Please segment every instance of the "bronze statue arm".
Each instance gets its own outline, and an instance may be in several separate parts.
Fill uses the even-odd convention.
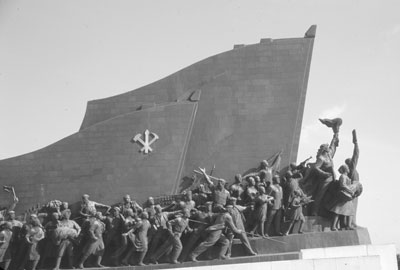
[[[334,134],[329,147],[329,153],[331,157],[332,158],[333,158],[336,152],[336,149],[338,145],[339,141],[338,133],[334,133]]]

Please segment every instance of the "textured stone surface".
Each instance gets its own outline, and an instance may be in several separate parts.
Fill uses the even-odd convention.
[[[284,237],[272,237],[271,239],[267,240],[260,238],[253,238],[249,240],[254,250],[261,254],[268,254],[292,252],[298,252],[303,249],[338,247],[358,245],[366,245],[371,244],[370,238],[367,229],[359,228],[360,229],[349,231],[325,232],[319,232],[300,234],[295,234]],[[233,246],[232,253],[233,256],[240,256],[245,254],[243,247],[238,242],[234,242],[238,244]]]
[[[0,184],[15,186],[21,201],[17,211],[54,198],[76,202],[84,191],[92,194],[92,199],[112,204],[127,192],[142,201],[145,197],[176,193],[183,188],[181,178],[192,175],[193,169],[199,166],[210,168],[215,164],[214,175],[231,180],[236,173],[240,173],[258,165],[260,161],[283,149],[282,164],[286,165],[296,160],[314,37],[281,39],[262,39],[262,43],[244,46],[205,59],[154,83],[123,94],[99,100],[90,101],[79,132],[41,150],[18,157],[0,161]],[[147,156],[137,152],[137,146],[128,142],[132,137],[146,129],[158,134],[160,138],[154,145],[154,151]],[[6,204],[5,198],[1,197],[0,204]],[[187,102],[194,93],[192,102]]]

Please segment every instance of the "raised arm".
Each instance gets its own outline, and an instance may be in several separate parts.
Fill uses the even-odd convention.
[[[334,134],[329,147],[330,151],[329,149],[329,153],[331,157],[332,158],[333,158],[336,152],[336,149],[338,145],[339,141],[339,136],[338,138],[339,133],[334,133]]]
[[[199,166],[199,169],[206,180],[207,184],[211,187],[215,185],[214,184],[211,180],[209,176],[207,175],[206,170],[205,168],[200,168]]]
[[[354,146],[353,155],[351,159],[351,165],[350,165],[353,169],[357,167],[359,156],[359,148],[357,139],[356,130],[353,130],[352,135],[353,133],[353,142]]]

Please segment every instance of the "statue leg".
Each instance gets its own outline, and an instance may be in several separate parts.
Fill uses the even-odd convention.
[[[339,220],[339,216],[338,214],[334,214],[334,215],[331,225],[331,231],[335,231],[339,230],[337,228],[337,224]]]
[[[242,232],[241,234],[237,234],[238,238],[240,239],[246,250],[248,254],[252,256],[257,255],[257,253],[253,250],[247,237],[246,232]]]
[[[232,245],[233,243],[234,235],[235,234],[231,233],[229,234],[228,234],[227,238],[229,241],[229,245],[226,253],[226,257],[230,258],[231,256]]]
[[[181,253],[182,249],[183,248],[182,243],[180,239],[180,235],[174,235],[173,240],[173,248],[171,254],[171,259],[170,257],[171,263],[175,264],[179,263],[177,259]]]

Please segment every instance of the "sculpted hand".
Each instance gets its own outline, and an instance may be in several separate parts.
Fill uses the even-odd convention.
[[[199,167],[199,170],[204,174],[206,174],[206,169],[204,168]]]

